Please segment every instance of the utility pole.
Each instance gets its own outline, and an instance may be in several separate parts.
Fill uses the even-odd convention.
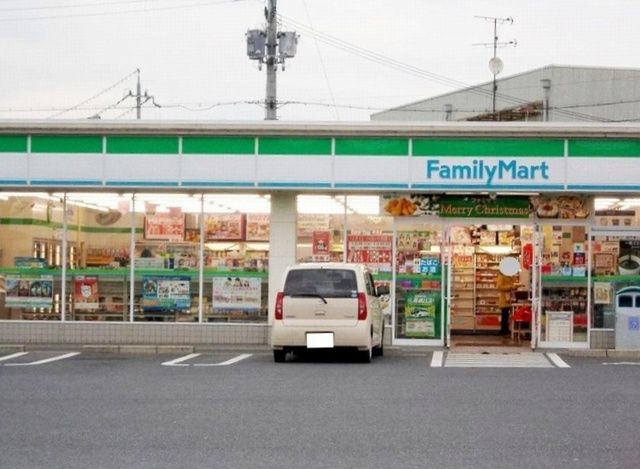
[[[141,86],[140,70],[139,67],[136,71],[137,75],[136,91],[135,95],[130,89],[127,95],[123,99],[130,97],[135,97],[136,101],[136,119],[141,120],[141,111],[142,105],[149,101],[151,101],[154,106],[159,108],[161,106],[155,102],[154,96],[148,94],[147,89],[142,95]]]
[[[292,58],[296,55],[298,35],[294,32],[278,32],[277,23],[277,0],[266,0],[265,14],[266,24],[264,30],[250,30],[246,32],[247,42],[247,54],[250,60],[258,60],[259,70],[264,62],[266,67],[265,120],[277,120],[277,74],[278,64],[282,64],[283,72],[286,58]]]
[[[513,18],[509,17],[503,18],[483,16],[474,16],[476,17],[493,23],[493,39],[492,43],[477,43],[472,45],[493,46],[493,56],[489,63],[489,68],[493,76],[492,97],[492,112],[494,120],[496,119],[496,106],[497,84],[496,76],[502,71],[504,65],[501,59],[497,55],[497,47],[502,46],[513,45],[514,47],[518,44],[516,40],[506,42],[498,43],[497,26],[498,23],[502,24],[506,23],[513,24]]]

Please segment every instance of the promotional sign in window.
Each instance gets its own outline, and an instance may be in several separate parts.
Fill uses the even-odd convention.
[[[212,305],[214,309],[231,309],[254,310],[260,309],[261,305],[261,279],[250,277],[213,277],[213,296]]]
[[[148,312],[160,312],[183,311],[187,310],[191,307],[190,280],[190,276],[143,276],[143,294],[142,303],[143,311]]]
[[[98,278],[94,276],[76,276],[74,280],[74,303],[75,309],[84,310],[94,310],[99,308]]]
[[[6,306],[10,308],[30,307],[47,308],[51,308],[53,304],[53,276],[49,275],[35,276],[12,276],[10,275],[6,277]]]
[[[160,213],[145,216],[145,228],[144,235],[146,240],[156,240],[174,242],[183,241],[185,236],[185,215],[181,213],[177,214],[173,213]]]
[[[391,267],[392,251],[392,235],[386,235],[350,234],[347,238],[347,262],[364,263],[374,270],[390,271]]]
[[[439,338],[439,314],[440,294],[433,292],[417,292],[407,294],[404,312],[405,316],[406,336],[414,338]]]
[[[315,255],[327,255],[330,253],[331,231],[314,231],[312,237],[312,253]]]

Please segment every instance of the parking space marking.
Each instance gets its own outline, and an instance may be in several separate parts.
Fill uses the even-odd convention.
[[[72,352],[69,353],[53,357],[32,362],[24,363],[7,363],[3,366],[28,366],[45,364],[61,360],[75,356],[80,354],[80,352]]]
[[[433,353],[431,363],[431,367],[441,367],[443,366],[443,362],[444,354],[442,351],[436,351],[434,352]]]
[[[187,355],[169,361],[163,362],[162,365],[167,366],[181,366],[185,367],[192,366],[204,367],[221,366],[226,366],[234,364],[246,359],[252,356],[252,354],[242,354],[230,359],[223,362],[217,363],[197,363],[193,364],[185,363],[181,363],[186,361],[197,357],[201,355],[200,353],[195,353]]]
[[[201,355],[200,353],[193,353],[182,357],[177,358],[173,360],[161,363],[163,364],[161,365],[168,366],[190,366],[190,364],[185,364],[181,363],[181,362],[197,357]]]
[[[19,352],[13,354],[1,357],[0,356],[0,361],[4,361],[8,360],[22,356],[26,355],[29,352]]]
[[[605,362],[601,364],[604,365],[625,365],[636,366],[640,366],[640,362]]]
[[[570,366],[555,353],[547,353],[547,357],[559,368],[570,368]]]
[[[484,368],[569,368],[571,367],[556,354],[552,353],[547,354],[541,353],[480,353],[448,352],[443,359],[434,353],[430,367]]]
[[[194,366],[228,366],[248,358],[252,356],[252,354],[242,354],[240,355],[235,357],[231,359],[224,362],[212,364],[194,364]]]

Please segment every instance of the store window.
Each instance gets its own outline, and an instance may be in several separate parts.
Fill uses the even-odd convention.
[[[344,247],[345,243],[346,205],[346,197],[342,195],[298,195],[297,200],[296,256],[297,262],[340,262],[345,260],[345,254]]]
[[[70,192],[66,194],[66,214],[62,214],[65,193],[4,193],[0,193],[0,267],[4,289],[0,302],[0,319],[13,319],[129,321],[132,316],[134,321],[236,321],[265,322],[267,315],[267,281],[270,201],[268,195],[246,194],[223,194],[209,195],[178,193],[143,193],[131,194]]]
[[[587,225],[568,226],[545,224],[540,226],[542,243],[541,278],[541,292],[540,341],[552,344],[573,343],[586,343],[589,321],[589,290],[587,267],[588,246]]]
[[[2,278],[2,297],[0,301],[0,319],[39,320],[62,320],[62,289],[60,269],[64,261],[62,245],[63,207],[61,196],[51,194],[31,192],[20,193],[4,192],[0,194],[0,262]],[[71,242],[68,249],[72,256],[67,259],[68,263],[75,266],[77,259],[77,246]]]
[[[592,298],[593,304],[592,327],[596,329],[615,329],[616,310],[615,299],[616,293],[624,288],[640,285],[640,235],[629,233],[610,231],[595,231],[592,237],[592,245],[593,293]]]

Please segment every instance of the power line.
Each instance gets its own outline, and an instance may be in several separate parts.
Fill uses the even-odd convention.
[[[84,13],[57,15],[41,16],[37,16],[22,18],[0,18],[0,22],[19,22],[32,21],[73,18],[90,17],[99,17],[106,16],[125,15],[135,13],[145,13],[159,11],[175,10],[210,6],[222,4],[249,1],[255,1],[253,0],[219,0],[215,1],[202,2],[187,4],[182,4],[178,6],[173,6],[157,7],[133,9],[109,12]]]
[[[472,85],[412,66],[394,59],[361,47],[352,44],[330,35],[316,30],[305,25],[291,18],[279,15],[282,19],[291,23],[299,29],[316,38],[320,41],[331,46],[348,52],[368,60],[405,73],[432,81],[446,86],[464,90],[470,93],[488,97],[492,96],[492,90],[481,88],[485,85]],[[564,115],[578,119],[599,121],[599,118],[585,114],[568,111],[559,111]],[[503,100],[515,104],[526,104],[527,100],[507,95],[503,93],[497,93],[498,97]],[[489,112],[487,109],[482,112]],[[395,111],[399,109],[390,109]]]
[[[117,0],[119,1],[107,2],[81,3],[70,4],[24,7],[14,7],[4,8],[0,7],[0,12],[26,11],[53,10],[58,9],[81,8],[86,8],[107,6],[138,3],[147,3],[161,1],[167,1],[165,0]]]
[[[139,72],[137,69],[122,78],[112,85],[99,92],[91,97],[75,105],[49,117],[50,118],[54,118],[71,111],[76,109],[81,106],[93,100],[111,90],[128,79],[132,76]]]

